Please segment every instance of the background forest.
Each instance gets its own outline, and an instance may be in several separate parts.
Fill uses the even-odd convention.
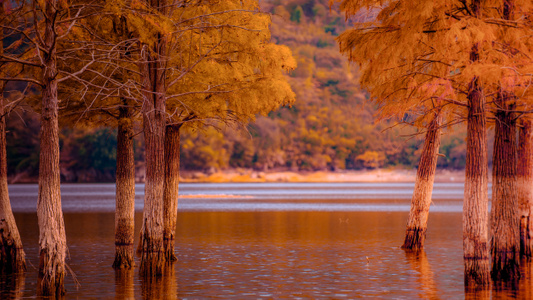
[[[288,80],[296,96],[296,104],[273,112],[266,116],[258,116],[256,120],[246,127],[235,128],[225,127],[186,131],[182,134],[181,151],[181,170],[215,171],[236,168],[252,168],[258,170],[282,170],[303,171],[401,167],[408,168],[416,167],[423,135],[415,135],[416,130],[409,126],[397,125],[391,120],[375,121],[376,108],[367,101],[367,95],[358,86],[358,69],[339,53],[335,38],[349,26],[335,8],[329,10],[329,0],[270,0],[261,2],[263,10],[272,13],[272,41],[290,47],[299,66],[288,76]],[[61,130],[61,168],[63,180],[68,182],[109,181],[114,180],[116,164],[116,129],[67,126]],[[34,178],[38,175],[39,116],[30,112],[19,111],[11,114],[7,122],[8,131],[7,136],[8,170],[12,182]],[[465,161],[465,126],[459,125],[443,136],[438,167],[443,168],[463,169]],[[136,141],[136,165],[139,171],[143,169],[143,147],[142,134],[138,134]]]

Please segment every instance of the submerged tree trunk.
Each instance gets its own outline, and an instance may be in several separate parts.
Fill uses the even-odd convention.
[[[176,223],[178,203],[179,172],[180,168],[180,125],[170,125],[166,127],[165,140],[165,175],[164,198],[164,240],[165,258],[168,262],[178,260],[174,252]]]
[[[133,137],[133,130],[132,109],[126,106],[119,108],[119,115],[117,137],[117,158],[116,181],[116,200],[115,223],[115,259],[113,265],[114,268],[130,268],[134,266],[134,224],[135,202],[135,171],[134,160]]]
[[[465,269],[465,286],[486,285],[490,284],[490,275],[488,243],[488,174],[485,102],[477,77],[471,82],[468,100],[467,150],[465,170],[465,187],[463,209],[463,245]]]
[[[165,260],[164,253],[163,234],[164,220],[163,215],[164,205],[163,201],[164,187],[164,145],[166,121],[166,63],[165,59],[166,47],[165,38],[162,34],[158,34],[156,42],[150,52],[147,45],[143,47],[143,62],[140,67],[143,78],[143,125],[145,141],[146,174],[145,185],[145,194],[141,235],[139,249],[141,256],[140,273],[145,276],[157,276],[162,275]],[[160,13],[164,14],[167,8],[165,0],[151,0],[147,3]]]
[[[9,273],[15,273],[22,272],[26,269],[25,260],[25,254],[23,250],[21,238],[12,212],[8,190],[7,175],[6,135],[5,122],[5,105],[3,95],[5,85],[4,82],[0,82],[0,274]],[[3,54],[3,33],[0,29],[0,54]],[[4,15],[4,4],[0,2],[0,15]]]
[[[64,222],[61,207],[59,158],[58,101],[56,57],[56,43],[55,22],[57,14],[57,1],[46,1],[45,6],[45,13],[44,42],[47,52],[42,54],[43,64],[43,78],[40,141],[39,188],[37,211],[39,230],[40,261],[39,266],[39,274],[38,293],[42,295],[59,295],[64,294],[64,285],[66,246],[66,240]]]
[[[423,248],[426,234],[428,217],[429,211],[438,156],[438,151],[440,146],[441,134],[439,116],[435,116],[428,127],[417,173],[414,191],[411,202],[411,207],[407,227],[405,239],[402,249],[417,250]]]
[[[499,280],[508,281],[516,280],[520,277],[519,266],[519,244],[520,238],[518,208],[516,157],[517,150],[516,131],[516,123],[515,114],[510,111],[513,108],[507,104],[509,97],[505,95],[500,97],[499,108],[495,115],[496,119],[493,164],[491,227],[492,238],[491,240],[492,266],[492,277],[495,281]]]
[[[22,272],[26,270],[25,258],[25,254],[23,250],[21,238],[11,208],[8,190],[7,176],[6,147],[5,124],[5,117],[1,117],[0,122],[0,274]],[[0,94],[0,116],[4,116],[4,106],[2,97]]]
[[[524,119],[521,124],[519,136],[518,161],[517,170],[518,176],[517,185],[519,205],[520,221],[520,255],[527,257],[531,257],[533,254],[533,219],[532,215],[533,199],[533,134],[532,121],[528,119]]]
[[[465,170],[465,184],[463,208],[463,252],[465,268],[465,289],[475,288],[477,286],[486,286],[490,284],[490,260],[488,244],[489,239],[488,232],[488,169],[485,102],[485,97],[478,77],[473,77],[468,86],[467,147]],[[480,0],[473,0],[470,6],[472,16],[479,19],[482,13]],[[470,54],[470,61],[474,63],[479,60],[479,44],[473,44]]]

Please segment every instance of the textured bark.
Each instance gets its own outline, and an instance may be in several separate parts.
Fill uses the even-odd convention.
[[[117,136],[117,158],[116,181],[116,200],[115,223],[115,259],[113,265],[114,268],[130,268],[134,266],[134,224],[135,202],[135,171],[133,141],[133,130],[132,109],[126,106],[119,109],[119,118]]]
[[[472,289],[476,286],[485,286],[490,284],[490,270],[488,240],[488,172],[485,100],[478,77],[474,77],[469,84],[467,97],[468,101],[467,132],[467,148],[465,170],[465,186],[463,208],[463,252],[465,267],[465,289]],[[470,9],[473,17],[481,18],[481,0],[473,0]],[[479,44],[474,44],[470,53],[470,61],[474,63],[479,60]]]
[[[163,227],[164,221],[163,214],[164,206],[163,202],[164,186],[164,143],[166,119],[165,110],[166,100],[165,96],[166,90],[166,77],[164,56],[166,48],[164,37],[159,34],[158,41],[153,47],[152,51],[148,51],[147,46],[143,49],[144,61],[140,67],[143,78],[144,97],[143,106],[143,125],[145,141],[146,174],[145,185],[145,193],[142,228],[139,249],[141,256],[140,271],[143,276],[158,276],[162,275],[164,263]],[[165,12],[166,4],[163,0],[152,0],[148,3],[161,13]]]
[[[518,207],[516,153],[517,153],[516,126],[515,114],[509,111],[513,107],[508,105],[509,97],[502,92],[503,96],[499,97],[498,104],[499,109],[495,115],[496,119],[493,164],[492,187],[491,231],[492,237],[491,241],[492,264],[492,278],[496,281],[511,281],[516,280],[520,277],[519,266],[519,243],[520,239]]]
[[[42,97],[40,140],[39,190],[37,209],[39,232],[40,257],[38,291],[39,295],[59,295],[64,294],[64,287],[66,240],[63,216],[61,208],[59,156],[58,101],[56,55],[56,39],[55,26],[57,1],[47,1],[45,5],[45,13],[44,42],[48,52],[43,54],[43,73],[42,80],[43,84]]]
[[[25,254],[23,250],[21,238],[12,212],[8,190],[7,177],[6,149],[5,128],[5,118],[1,116],[0,123],[0,274],[22,272],[26,270],[25,259]],[[4,115],[3,99],[0,94],[0,115]]]
[[[440,146],[441,136],[439,117],[437,115],[428,126],[424,144],[417,172],[415,186],[411,202],[411,207],[407,225],[405,240],[401,248],[409,250],[417,250],[423,248],[426,234],[428,217],[429,211],[438,156],[438,151]]]
[[[531,216],[533,204],[533,134],[532,121],[528,119],[523,119],[519,132],[518,162],[517,169],[518,178],[517,181],[517,185],[519,205],[520,227],[520,254],[525,257],[532,258],[533,248],[533,217]]]
[[[476,77],[470,84],[470,88],[468,100],[469,107],[468,114],[467,137],[467,150],[465,170],[465,187],[463,209],[463,245],[465,269],[465,285],[488,285],[490,281],[489,256],[488,245],[488,174],[486,125],[485,110],[485,102]]]
[[[165,140],[165,174],[164,197],[164,241],[165,259],[168,261],[176,261],[177,258],[174,252],[176,223],[178,204],[179,173],[180,167],[180,126],[169,126],[166,127]]]
[[[8,190],[7,175],[6,135],[5,122],[5,106],[3,95],[5,84],[0,81],[0,274],[22,272],[26,270],[25,259],[25,254],[23,250],[21,238],[12,212]],[[3,33],[0,29],[0,54],[3,54]],[[0,2],[0,15],[4,14],[4,4]]]

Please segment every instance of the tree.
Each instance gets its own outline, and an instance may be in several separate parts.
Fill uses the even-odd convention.
[[[0,80],[0,274],[25,271],[26,267],[25,262],[25,256],[20,235],[17,228],[11,208],[8,190],[7,175],[6,133],[6,118],[8,111],[4,94],[6,82]],[[4,52],[4,35],[3,37],[4,28],[0,26],[0,60]],[[5,17],[6,11],[6,2],[0,3],[0,15]],[[0,61],[0,76],[3,77],[3,70],[10,66]]]
[[[173,36],[169,43],[176,53],[169,52],[168,59],[179,71],[175,76],[169,71],[167,97],[167,110],[169,114],[167,121],[165,139],[164,235],[165,255],[167,261],[175,261],[174,246],[174,236],[177,214],[180,156],[180,132],[182,128],[200,128],[220,124],[245,123],[255,118],[255,114],[266,114],[277,107],[294,102],[294,94],[282,74],[282,70],[292,70],[296,65],[288,48],[270,43],[269,17],[260,11],[256,0],[247,1],[226,1],[223,5],[218,2],[206,1],[185,5],[176,10],[173,16],[175,23],[179,24],[180,35]],[[191,48],[198,51],[182,51]]]
[[[9,31],[16,40],[9,47],[9,51],[5,51],[0,57],[2,61],[18,66],[23,72],[0,78],[3,81],[14,81],[25,82],[33,87],[37,87],[40,92],[40,102],[37,106],[41,116],[39,170],[39,190],[37,206],[37,212],[39,227],[39,241],[40,255],[38,293],[42,295],[60,295],[64,293],[65,257],[67,248],[63,216],[61,208],[59,158],[58,97],[58,84],[77,74],[83,73],[84,67],[71,74],[64,74],[58,68],[58,45],[74,26],[88,6],[72,4],[68,1],[13,1],[9,3],[16,8],[17,13],[9,16],[11,22],[1,24],[2,29]]]
[[[411,250],[419,250],[423,248],[427,229],[427,223],[434,181],[441,138],[440,118],[437,112],[428,126],[417,172],[415,186],[413,194],[411,208],[407,224],[405,240],[401,248]]]
[[[490,79],[482,69],[492,66],[498,57],[491,49],[496,44],[494,32],[498,26],[492,23],[489,17],[484,20],[483,10],[490,10],[477,0],[468,3],[441,1],[394,1],[381,5],[372,1],[342,1],[341,7],[348,17],[366,17],[370,20],[357,25],[355,29],[343,33],[339,38],[341,52],[347,53],[350,59],[359,62],[362,66],[361,85],[369,90],[373,98],[391,115],[407,112],[417,112],[423,116],[428,112],[417,107],[438,100],[446,123],[454,122],[457,114],[467,117],[467,141],[466,174],[463,227],[463,245],[465,264],[465,285],[478,284],[489,285],[488,218],[487,165],[485,100],[487,91],[482,90]]]

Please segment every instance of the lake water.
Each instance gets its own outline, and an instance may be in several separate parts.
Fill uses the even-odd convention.
[[[523,278],[517,288],[484,291],[480,294],[465,294],[463,282],[462,233],[461,217],[463,185],[458,183],[435,184],[425,251],[416,255],[406,253],[399,248],[403,241],[413,183],[275,183],[244,184],[181,184],[177,230],[176,252],[179,259],[172,268],[166,269],[164,277],[151,281],[143,280],[136,270],[117,273],[111,268],[114,256],[114,184],[66,184],[61,187],[70,257],[67,262],[73,274],[66,278],[67,298],[122,299],[202,299],[206,298],[267,299],[344,299],[361,298],[404,299],[521,298],[533,295],[531,264],[523,263]],[[28,272],[23,276],[0,277],[0,298],[34,297],[36,292],[38,257],[38,230],[35,210],[37,194],[37,185],[11,185],[10,190],[12,205],[28,259]],[[143,185],[137,185],[136,218],[137,232],[142,216]]]

